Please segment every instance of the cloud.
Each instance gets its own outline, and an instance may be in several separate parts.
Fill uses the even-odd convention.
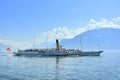
[[[19,42],[15,41],[7,40],[0,39],[0,43],[6,45],[13,47],[17,49],[20,48],[21,49],[29,47],[33,45],[31,41],[27,41]]]
[[[110,20],[106,19],[103,19],[105,18],[99,20],[91,19],[86,26],[77,28],[76,29],[72,29],[65,27],[57,27],[45,32],[41,33],[39,36],[40,37],[35,38],[35,43],[40,45],[43,44],[47,43],[51,43],[55,42],[56,37],[57,38],[61,40],[64,39],[73,38],[73,37],[82,33],[89,30],[103,28],[115,28],[120,29],[120,17],[116,17],[118,18],[114,18]],[[28,48],[33,46],[34,45],[33,40],[29,41],[19,42],[7,40],[1,40],[0,38],[0,43],[2,43],[6,45],[9,45],[13,47],[20,48]]]
[[[120,28],[120,24],[114,22],[114,20],[109,21],[108,19],[101,19],[100,21],[94,20],[96,19],[92,19],[88,22],[90,23],[84,28],[88,29],[92,29],[103,28]]]
[[[113,18],[113,21],[120,22],[120,17],[116,17],[118,18]]]

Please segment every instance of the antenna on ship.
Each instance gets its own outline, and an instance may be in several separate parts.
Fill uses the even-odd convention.
[[[83,49],[82,42],[82,35],[80,35],[80,43],[81,51]]]
[[[100,51],[101,51],[101,44],[99,44],[97,45]]]

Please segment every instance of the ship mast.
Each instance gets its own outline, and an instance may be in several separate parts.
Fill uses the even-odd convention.
[[[80,49],[83,50],[82,41],[82,35],[80,35]]]
[[[35,35],[34,38],[34,48],[36,48],[36,44]]]

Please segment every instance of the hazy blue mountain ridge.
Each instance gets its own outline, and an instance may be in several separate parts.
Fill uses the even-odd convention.
[[[103,29],[98,29],[90,30],[85,32],[80,35],[76,36],[72,39],[65,39],[60,42],[60,44],[64,46],[66,48],[76,48],[80,49],[81,45],[80,46],[81,42],[80,44],[80,39],[82,40],[81,43],[82,41],[83,50],[100,50],[98,49],[107,50],[119,50],[120,46],[119,40],[120,42],[120,29],[106,28],[101,28]]]

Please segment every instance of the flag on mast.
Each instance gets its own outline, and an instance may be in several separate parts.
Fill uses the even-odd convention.
[[[9,52],[12,50],[9,48],[6,49],[8,53]]]

